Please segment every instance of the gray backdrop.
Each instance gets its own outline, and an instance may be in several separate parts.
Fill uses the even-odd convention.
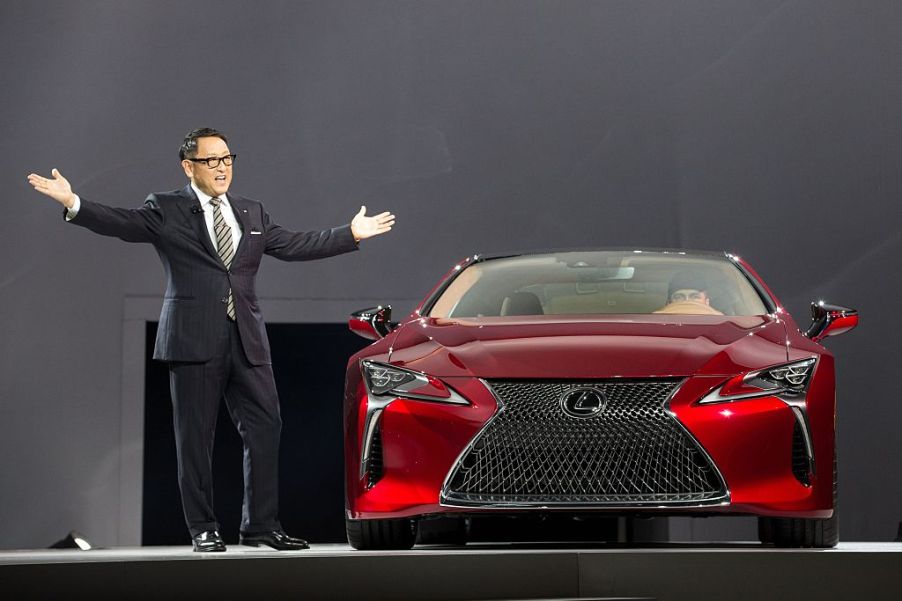
[[[0,276],[0,548],[41,547],[75,526],[100,545],[135,544],[134,484],[142,446],[140,421],[122,400],[136,396],[136,323],[156,315],[162,290],[162,272],[153,249],[102,238],[63,223],[59,206],[31,191],[24,176],[58,166],[82,196],[121,206],[139,206],[148,192],[184,185],[176,154],[182,134],[197,126],[213,126],[227,131],[238,154],[233,190],[265,201],[274,217],[288,227],[317,228],[347,222],[360,205],[396,212],[400,222],[389,237],[365,243],[363,253],[302,265],[267,260],[258,280],[265,311],[279,320],[343,321],[347,311],[381,298],[407,311],[455,261],[475,251],[594,245],[665,246],[731,250],[751,260],[798,320],[807,324],[807,301],[818,297],[861,309],[862,327],[827,344],[837,354],[843,538],[889,541],[902,518],[897,355],[896,307],[902,291],[895,261],[900,249],[902,50],[902,3],[797,0],[463,2],[5,1],[0,6],[0,58],[4,83],[0,170],[5,193],[0,249],[7,266]]]

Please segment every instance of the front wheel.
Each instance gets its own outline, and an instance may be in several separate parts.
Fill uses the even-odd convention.
[[[349,544],[355,549],[360,550],[383,549],[411,549],[416,541],[417,529],[417,521],[410,519],[392,519],[358,520],[346,519],[346,531]]]
[[[838,542],[838,514],[835,508],[832,517],[824,519],[784,518],[759,517],[759,538],[762,543],[771,543],[778,547],[825,548],[835,547]]]
[[[771,543],[778,547],[825,548],[831,548],[837,546],[839,539],[839,531],[837,493],[837,465],[834,459],[833,480],[833,514],[830,518],[822,519],[786,518],[758,517],[759,540],[763,543]]]

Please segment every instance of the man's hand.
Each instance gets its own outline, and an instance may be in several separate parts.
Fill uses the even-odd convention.
[[[395,222],[395,216],[388,212],[384,212],[378,215],[372,216],[366,216],[366,206],[361,206],[360,210],[354,217],[351,222],[351,230],[355,240],[359,241],[390,231]]]
[[[76,196],[73,194],[71,186],[68,180],[62,176],[58,170],[54,168],[51,173],[54,179],[48,179],[33,173],[28,176],[28,180],[35,190],[52,198],[67,208],[71,208],[75,203]]]

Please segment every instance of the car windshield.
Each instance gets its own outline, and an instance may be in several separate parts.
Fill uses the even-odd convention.
[[[663,314],[748,316],[768,313],[762,298],[739,268],[725,257],[658,251],[587,251],[528,255],[487,260],[475,263],[463,270],[439,296],[429,313],[430,317],[468,317],[591,314]]]

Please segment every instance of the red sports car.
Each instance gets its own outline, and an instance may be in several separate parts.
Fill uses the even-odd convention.
[[[392,322],[388,306],[356,312],[348,323],[353,332],[377,341],[349,359],[344,402],[347,534],[355,549],[412,547],[420,522],[442,516],[462,521],[487,514],[660,515],[758,515],[760,540],[782,546],[829,547],[837,543],[834,359],[818,341],[857,326],[856,310],[812,302],[813,321],[804,333],[748,263],[731,254],[667,250],[570,250],[527,254],[470,257],[453,267],[414,312],[399,323]]]

